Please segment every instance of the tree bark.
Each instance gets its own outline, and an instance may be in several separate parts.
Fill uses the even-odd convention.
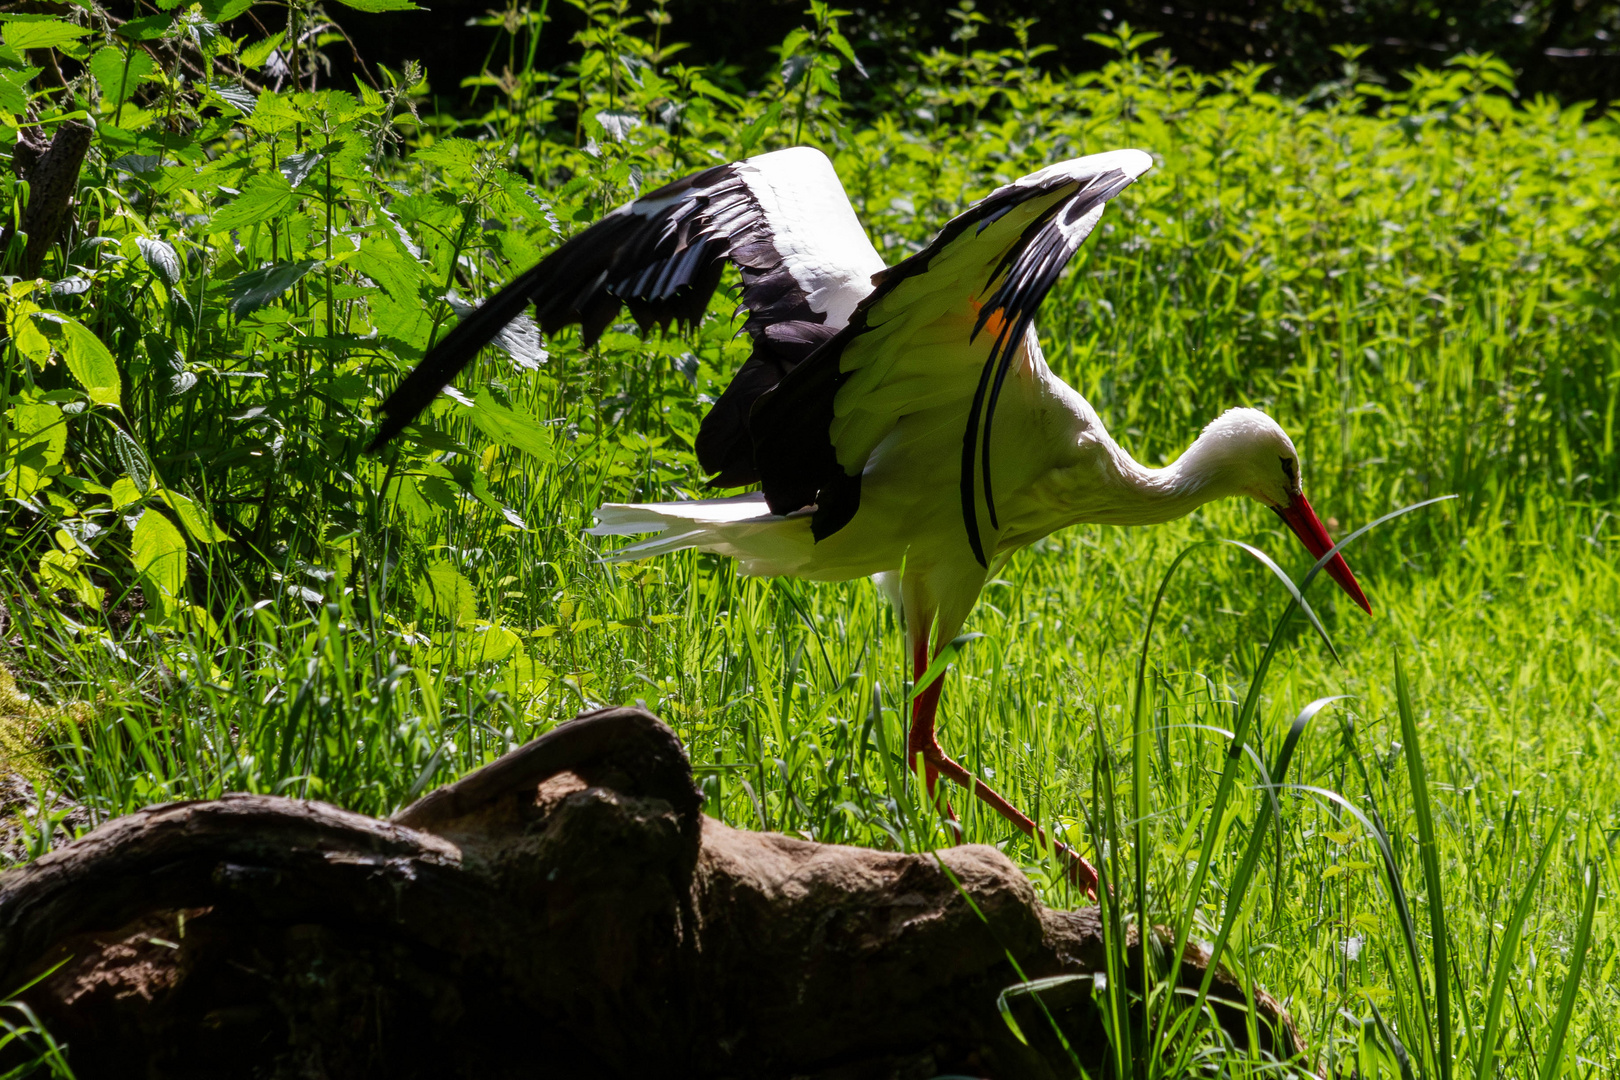
[[[19,177],[29,184],[29,199],[22,216],[21,229],[27,237],[18,271],[23,278],[38,278],[46,255],[59,237],[77,188],[80,171],[92,139],[92,128],[80,121],[68,121],[59,125],[49,145],[20,138],[13,151],[13,167]],[[0,238],[0,252],[8,248],[13,230],[9,223]]]
[[[928,854],[895,854],[735,830],[707,817],[675,733],[641,709],[588,713],[383,821],[313,802],[249,795],[155,807],[127,816],[0,878],[0,988],[7,992],[45,975],[22,996],[69,1051],[77,1076],[506,1077],[545,1075],[743,1077],[930,1077],[942,1072],[1040,1079],[1075,1075],[1054,1023],[1095,1076],[1105,1049],[1088,978],[1104,966],[1097,909],[1050,911],[1014,865],[991,847],[965,846]],[[997,996],[1019,981],[1023,977],[1081,976],[1042,995],[1051,1022],[1028,994],[1010,999],[1025,1045],[999,1014]],[[1298,1043],[1284,1011],[1256,989],[1262,1048],[1287,1057]],[[1220,1004],[1216,1015],[1238,1044],[1247,1040],[1241,1006]],[[1181,961],[1181,979],[1197,984],[1206,956],[1194,949]],[[1244,988],[1222,973],[1215,996],[1241,1004]]]

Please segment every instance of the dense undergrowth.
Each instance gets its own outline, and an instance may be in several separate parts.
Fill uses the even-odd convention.
[[[988,587],[945,695],[944,746],[1097,857],[1118,884],[1112,912],[1213,939],[1231,922],[1225,957],[1289,1002],[1316,1064],[1370,1075],[1599,1076],[1619,1065],[1609,846],[1620,821],[1611,717],[1620,706],[1620,573],[1616,569],[1620,126],[1552,101],[1517,99],[1506,67],[1485,56],[1413,72],[1403,90],[1361,84],[1348,48],[1343,79],[1299,102],[1259,92],[1257,66],[1205,77],[1177,67],[1122,27],[1113,64],[1072,78],[1041,72],[1039,47],[912,55],[907,79],[842,105],[857,56],[818,4],[767,86],[680,65],[679,27],[597,3],[574,65],[542,72],[526,62],[544,20],[519,9],[461,116],[424,110],[420,73],[384,74],[380,86],[308,92],[324,41],[314,14],[299,48],[218,35],[219,3],[116,24],[101,14],[0,17],[0,122],[43,134],[76,117],[96,124],[72,223],[36,278],[17,278],[23,238],[8,241],[0,438],[0,656],[31,696],[32,757],[12,764],[38,795],[16,811],[11,858],[36,856],[83,826],[155,801],[251,790],[313,797],[380,814],[595,703],[643,700],[682,734],[717,817],[825,840],[921,849],[949,842],[944,826],[910,798],[900,757],[905,671],[893,619],[871,586],[749,580],[707,555],[605,567],[583,530],[599,502],[700,492],[692,441],[703,410],[747,351],[721,298],[702,327],[642,341],[623,325],[593,348],[515,328],[390,456],[363,455],[376,403],[462,310],[589,221],[651,186],[707,165],[802,141],[828,151],[877,247],[892,263],[991,187],[1056,160],[1125,145],[1150,150],[1159,167],[1115,203],[1042,312],[1047,356],[1140,459],[1168,461],[1223,407],[1260,404],[1296,438],[1313,501],[1341,534],[1409,502],[1459,495],[1372,531],[1348,551],[1377,615],[1316,596],[1343,663],[1295,625],[1273,632],[1287,594],[1236,548],[1202,547],[1168,579],[1139,696],[1134,679],[1149,608],[1173,557],[1196,539],[1239,537],[1297,567],[1295,548],[1257,508],[1213,505],[1173,527],[1076,530],[1037,542]],[[1154,1075],[1240,1068],[1213,1043],[1176,1025],[1163,995],[1152,1032],[1117,1026],[1114,1044]],[[1002,845],[1056,903],[1074,902],[1051,859],[961,799],[967,839]],[[1232,728],[1283,784],[1273,804],[1248,763],[1223,777]],[[1296,736],[1290,723],[1310,701],[1343,693]],[[4,197],[14,219],[29,196],[8,173]],[[67,85],[50,88],[36,69],[47,50]]]

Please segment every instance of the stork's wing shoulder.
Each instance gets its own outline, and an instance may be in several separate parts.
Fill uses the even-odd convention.
[[[989,431],[997,397],[1042,301],[1099,219],[1107,202],[1150,168],[1153,160],[1141,150],[1121,150],[1058,163],[996,190],[947,225],[921,252],[879,274],[874,291],[857,307],[848,326],[755,406],[755,456],[771,506],[777,513],[815,504],[817,534],[824,536],[848,522],[858,504],[859,475],[871,453],[903,415],[960,400],[965,412],[962,485],[967,536],[981,559],[975,475],[984,478],[983,502],[993,525],[997,516],[988,482]]]
[[[745,452],[747,407],[802,357],[802,339],[823,340],[842,327],[884,264],[865,235],[827,157],[812,148],[797,147],[715,167],[672,182],[616,210],[566,242],[463,319],[430,352],[380,407],[386,416],[372,445],[381,445],[409,423],[499,331],[533,302],[542,331],[549,335],[577,322],[587,345],[594,343],[625,306],[642,329],[701,321],[728,259],[740,267],[748,330],[756,339],[756,352],[729,403],[723,396],[716,423],[706,425],[711,459],[734,456],[738,423]],[[766,331],[787,323],[804,324],[805,330],[783,329],[767,340]]]

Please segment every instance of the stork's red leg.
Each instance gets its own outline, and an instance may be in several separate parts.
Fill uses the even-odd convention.
[[[924,764],[925,780],[930,797],[935,797],[936,780],[941,774],[970,791],[1029,836],[1035,837],[1042,846],[1048,845],[1048,838],[1035,822],[1010,804],[1007,800],[944,753],[938,742],[935,730],[936,713],[943,681],[942,677],[916,697],[914,702],[907,751],[913,769],[920,754]],[[1052,847],[1068,860],[1070,881],[1089,895],[1095,897],[1098,880],[1096,870],[1076,851],[1062,842],[1052,842]],[[916,679],[920,680],[927,666],[926,642],[916,646],[914,660]]]
[[[928,758],[928,747],[938,747],[935,731],[935,720],[943,679],[938,679],[914,699],[907,745],[907,756],[910,767],[916,769],[919,755],[923,755],[925,784],[929,796],[953,824],[957,821],[954,809],[947,800],[939,799],[936,792],[939,770]],[[914,680],[920,680],[927,669],[927,644],[924,639],[916,645],[914,653]]]

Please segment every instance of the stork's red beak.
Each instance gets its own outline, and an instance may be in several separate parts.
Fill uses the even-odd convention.
[[[1272,507],[1275,511],[1301,541],[1314,558],[1319,559],[1332,548],[1334,542],[1304,495],[1300,493],[1293,496],[1287,507]],[[1336,554],[1323,568],[1361,608],[1371,615],[1372,610],[1369,602],[1342,556]]]

